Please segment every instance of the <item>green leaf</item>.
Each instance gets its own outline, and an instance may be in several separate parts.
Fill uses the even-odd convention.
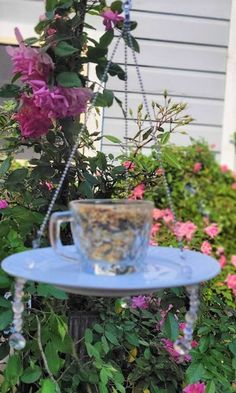
[[[140,51],[139,45],[136,39],[130,34],[130,39],[127,39],[125,36],[124,39],[127,45],[135,51],[139,53]]]
[[[169,132],[164,132],[161,136],[161,143],[164,144],[168,143],[168,142],[170,138],[171,133]]]
[[[14,98],[18,96],[20,91],[20,87],[16,85],[12,84],[4,84],[0,89],[0,97],[7,98]]]
[[[41,369],[37,366],[33,366],[35,367],[29,367],[25,369],[22,376],[21,375],[21,380],[23,383],[30,384],[35,382],[40,378],[41,374]]]
[[[179,334],[179,330],[178,323],[175,318],[173,314],[169,312],[165,320],[163,327],[163,331],[164,333],[170,340],[175,341],[177,338]]]
[[[231,352],[232,352],[235,357],[236,357],[236,339],[234,340],[229,344],[229,348]]]
[[[13,315],[12,310],[6,310],[8,311],[4,311],[0,313],[0,330],[4,330],[12,321]]]
[[[85,343],[85,344],[87,351],[88,354],[91,358],[92,356],[95,357],[96,359],[100,359],[100,355],[98,351],[94,346],[89,343]]]
[[[65,41],[62,41],[58,43],[58,44],[54,49],[54,53],[59,57],[64,57],[69,56],[79,51],[78,50],[78,49],[72,46]]]
[[[92,62],[93,62],[97,63],[99,58],[104,58],[102,57],[106,56],[108,50],[106,49],[108,48],[103,48],[99,46],[96,47],[88,46],[87,55],[88,59]]]
[[[126,334],[125,338],[128,342],[129,343],[134,346],[137,347],[139,347],[139,340],[136,334],[128,333],[130,334]]]
[[[10,279],[6,274],[6,273],[1,270],[0,271],[0,288],[9,288],[9,287],[11,283]]]
[[[236,358],[235,356],[232,360],[232,367],[235,371],[236,369]]]
[[[93,334],[91,329],[87,328],[85,331],[85,341],[86,343],[90,343],[91,344],[93,340]]]
[[[119,343],[115,335],[113,334],[109,331],[105,331],[105,335],[108,340],[109,341],[113,344],[115,345],[119,345]]]
[[[92,188],[90,184],[87,180],[83,180],[85,181],[81,182],[78,188],[78,190],[84,197],[89,198],[93,198],[93,192]]]
[[[45,354],[48,364],[49,368],[54,375],[56,375],[58,372],[61,366],[61,360],[59,356],[58,355],[57,347],[55,346],[53,342],[48,342],[45,349]]]
[[[104,135],[104,138],[108,140],[113,143],[119,143],[120,145],[121,141],[121,140],[114,136],[110,135]]]
[[[99,324],[96,323],[93,327],[94,330],[98,333],[103,333],[104,332],[104,328]]]
[[[58,3],[58,1],[56,0],[46,0],[46,11],[48,12],[53,11],[56,7]]]
[[[107,166],[106,154],[105,156],[105,154],[101,152],[97,152],[96,163],[98,168],[102,170],[106,170]]]
[[[112,2],[111,6],[111,10],[113,11],[117,11],[118,13],[122,13],[123,9],[122,1],[118,0],[117,0],[113,2]]]
[[[56,78],[59,85],[65,87],[81,87],[82,85],[81,79],[79,77],[77,73],[73,72],[62,72],[58,74]]]
[[[186,371],[187,382],[188,384],[192,384],[199,381],[199,380],[204,379],[205,374],[205,370],[203,365],[200,363],[192,363],[188,368]]]
[[[102,344],[102,347],[106,355],[108,353],[110,349],[109,346],[109,345],[105,336],[102,336],[101,340]]]
[[[42,381],[42,388],[40,389],[40,393],[58,393],[58,390],[56,386],[52,381],[53,380],[47,379],[46,379]]]
[[[111,374],[107,373],[107,372],[105,368],[102,368],[100,371],[100,379],[103,384],[106,385],[109,379],[109,375]]]
[[[63,300],[67,300],[68,299],[68,295],[63,291],[53,286],[54,285],[40,283],[37,288],[37,293],[39,296],[48,297],[53,297],[57,299]]]
[[[5,159],[2,163],[0,167],[0,176],[6,175],[5,174],[9,169],[11,165],[11,158],[9,157]]]
[[[110,107],[113,103],[114,95],[112,91],[104,89],[103,92],[104,93],[98,93],[97,96],[96,100],[94,104],[94,106],[103,107]]]
[[[99,393],[109,393],[108,389],[107,389],[106,385],[101,382],[99,384]]]
[[[27,177],[28,173],[28,169],[26,168],[19,168],[21,169],[17,169],[11,173],[8,177],[6,182],[7,184],[11,184],[22,183],[25,178]]]
[[[15,354],[11,356],[10,356],[8,360],[5,372],[6,378],[12,383],[13,381],[17,382],[23,371],[22,362],[21,358],[19,354]]]
[[[177,161],[175,156],[171,155],[168,151],[168,154],[165,150],[164,152],[164,157],[168,164],[170,164],[170,165],[179,169],[181,169],[181,167]]]
[[[209,382],[208,383],[206,387],[205,393],[215,393],[216,391],[216,389],[214,381],[213,380]]]
[[[103,48],[107,48],[110,44],[112,41],[114,37],[114,30],[112,29],[107,31],[106,31],[100,39],[99,46]]]
[[[11,308],[12,306],[11,301],[6,299],[2,297],[0,297],[0,307],[7,308]]]

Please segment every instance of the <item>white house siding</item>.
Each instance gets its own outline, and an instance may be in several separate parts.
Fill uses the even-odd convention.
[[[134,33],[139,42],[141,51],[138,58],[146,92],[149,101],[163,102],[162,93],[166,89],[174,101],[182,101],[188,104],[187,113],[194,118],[192,125],[187,127],[188,136],[179,134],[173,135],[171,141],[182,145],[189,144],[190,136],[197,139],[203,138],[211,144],[215,153],[219,155],[221,148],[223,109],[224,105],[225,77],[230,22],[231,0],[133,0],[132,19],[138,21],[138,27]],[[104,111],[103,133],[120,137],[124,136],[124,123],[122,119],[122,113],[117,104]],[[134,111],[142,100],[132,56],[129,54],[129,105]],[[124,83],[116,78],[114,78],[108,83],[108,87],[114,90],[117,97],[123,100],[124,94]],[[111,149],[117,153],[118,148],[104,140],[102,146],[103,151],[107,152]],[[117,53],[116,61],[123,65],[123,43]],[[130,136],[134,135],[136,128],[130,121]]]

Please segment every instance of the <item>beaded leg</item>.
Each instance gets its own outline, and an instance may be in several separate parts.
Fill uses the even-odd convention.
[[[199,287],[198,285],[194,285],[192,286],[186,287],[189,297],[190,305],[188,312],[186,313],[185,320],[186,322],[185,327],[183,331],[184,332],[184,336],[176,341],[174,345],[174,349],[181,355],[187,355],[191,349],[192,348],[193,332],[194,325],[197,319],[197,314],[199,306],[200,301],[199,300]]]
[[[13,333],[10,337],[9,340],[9,344],[13,349],[18,350],[22,350],[25,346],[26,342],[25,339],[22,334],[22,329],[23,323],[22,314],[24,310],[24,305],[22,301],[23,296],[24,294],[23,290],[25,282],[26,282],[24,279],[20,278],[16,278],[15,285],[15,292],[14,296],[13,305],[12,306],[14,315],[13,324]]]

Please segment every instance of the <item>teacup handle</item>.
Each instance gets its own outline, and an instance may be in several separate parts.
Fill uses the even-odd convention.
[[[49,236],[51,245],[55,252],[60,256],[69,260],[78,261],[76,258],[65,253],[64,252],[64,247],[61,241],[60,233],[61,231],[61,225],[64,223],[68,223],[73,221],[73,219],[72,215],[70,211],[66,211],[62,212],[56,212],[51,215],[49,225]]]

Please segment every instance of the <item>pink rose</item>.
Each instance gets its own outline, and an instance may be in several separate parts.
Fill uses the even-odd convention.
[[[210,255],[212,250],[212,246],[211,245],[208,241],[204,241],[201,246],[201,252],[207,255]]]
[[[233,190],[236,190],[236,182],[234,182],[231,187]]]
[[[143,198],[145,191],[145,185],[142,183],[138,185],[133,189],[131,196],[130,195],[129,199],[143,199]]]
[[[229,171],[229,169],[227,165],[223,164],[224,165],[220,165],[220,169],[222,173],[225,173]]]
[[[153,218],[154,220],[158,220],[162,218],[163,218],[164,212],[163,214],[163,210],[162,210],[155,208],[153,210]]]
[[[213,239],[214,238],[218,235],[220,231],[217,224],[215,223],[212,224],[204,229],[204,231],[209,237]]]
[[[193,171],[194,173],[198,173],[202,168],[202,163],[201,162],[197,162],[194,164]]]
[[[203,383],[197,382],[199,383],[192,384],[185,387],[183,391],[185,393],[205,393],[205,391],[206,387],[204,383]]]
[[[0,199],[0,209],[4,209],[8,207],[8,204],[6,200],[2,199]]]
[[[232,265],[236,267],[236,255],[232,255],[231,260]]]
[[[161,225],[160,223],[156,223],[152,225],[151,232],[151,236],[154,236],[159,232]]]
[[[225,281],[227,286],[228,286],[228,288],[235,290],[236,290],[236,274],[228,274],[228,275]]]
[[[131,171],[135,169],[135,164],[131,161],[127,160],[129,161],[125,161],[122,165],[127,169]]]
[[[165,209],[163,211],[163,220],[166,224],[174,221],[174,216],[172,212],[169,208]]]
[[[216,255],[219,256],[224,253],[224,248],[220,246],[218,247],[217,248]]]
[[[226,256],[225,255],[221,255],[219,261],[221,268],[222,268],[226,265],[227,261]]]
[[[175,226],[174,232],[178,239],[185,239],[190,242],[192,239],[197,229],[197,226],[193,223],[190,221],[186,221],[188,222],[177,222]]]
[[[124,20],[124,17],[118,14],[118,11],[112,11],[111,9],[107,9],[100,14],[100,15],[104,18],[103,23],[105,25],[105,29],[106,31],[110,30],[118,24]]]

